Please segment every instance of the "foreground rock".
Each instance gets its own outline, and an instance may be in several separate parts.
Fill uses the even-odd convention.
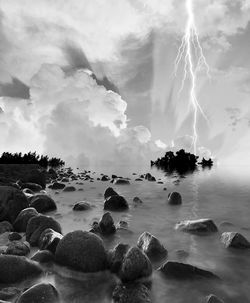
[[[10,222],[12,224],[20,212],[21,211],[25,208],[27,208],[29,205],[28,201],[24,193],[20,190],[16,188],[9,186],[0,186],[0,221],[4,221],[5,220]]]
[[[19,288],[13,287],[5,287],[0,290],[0,298],[0,302],[7,302],[5,301],[1,301],[2,300],[8,300],[13,301],[19,294],[20,296],[21,290]]]
[[[143,284],[141,283],[135,283],[137,284],[132,283],[134,284],[119,285],[118,284],[114,290],[112,297],[114,303],[151,303],[150,292],[148,288]]]
[[[146,255],[137,247],[133,247],[129,249],[124,258],[119,276],[124,283],[131,282],[141,278],[146,278],[152,275],[152,266],[150,261]]]
[[[240,248],[238,249],[250,248],[250,243],[242,234],[235,232],[224,232],[221,236],[221,240],[225,247],[230,248]]]
[[[208,233],[217,232],[218,230],[218,229],[214,222],[210,219],[198,219],[196,220],[189,220],[181,221],[180,223],[176,224],[176,229],[181,230],[185,232],[196,233]]]
[[[31,260],[41,263],[41,264],[46,263],[54,262],[55,258],[53,253],[51,251],[45,250],[41,250],[34,254],[31,258]]]
[[[129,207],[127,202],[123,196],[118,195],[114,195],[107,198],[104,203],[104,209],[107,210],[116,211],[120,211],[127,210]]]
[[[124,258],[126,254],[130,247],[128,244],[118,243],[113,249],[109,251],[108,258],[108,266],[111,272],[119,274],[118,273],[120,272]]]
[[[119,195],[116,191],[115,192],[113,188],[109,187],[105,190],[104,197],[106,199],[111,196],[119,196]]]
[[[225,302],[221,300],[216,296],[212,294],[206,297],[206,303],[223,303]]]
[[[86,272],[96,272],[101,271],[106,269],[107,263],[107,255],[104,247],[103,242],[98,236],[92,233],[84,231],[78,230],[69,233],[65,235],[59,243],[56,250],[55,257],[57,262],[63,265],[68,266],[81,271]]]
[[[48,283],[41,283],[33,286],[27,290],[23,292],[16,302],[17,303],[59,303],[59,296],[58,292],[54,286],[52,284]]]
[[[168,198],[168,203],[171,205],[178,205],[182,204],[182,198],[180,194],[181,193],[175,192],[171,192],[173,193],[169,193]]]
[[[39,213],[42,213],[50,211],[56,210],[57,208],[55,201],[52,198],[45,194],[38,194],[34,196],[31,199],[30,203],[30,207],[32,207],[36,209]]]
[[[0,269],[1,267],[0,283],[13,283],[29,278],[29,277],[34,275],[38,275],[42,273],[42,270],[39,265],[35,262],[31,261],[25,257],[14,256],[10,255],[0,255]]]
[[[26,232],[26,228],[29,220],[30,219],[33,217],[38,216],[39,214],[35,208],[29,207],[30,208],[26,208],[21,211],[14,222],[14,224],[13,225],[15,230],[19,232]]]
[[[51,217],[43,215],[37,215],[39,216],[32,217],[28,222],[26,230],[26,239],[31,245],[32,246],[37,246],[39,241],[39,239],[42,233],[45,229],[50,228],[57,232],[61,234],[62,232],[60,224]]]
[[[114,224],[114,221],[110,213],[111,212],[106,212],[102,217],[99,223],[99,227],[102,234],[104,235],[108,235],[112,234],[116,232],[116,228]]]
[[[6,252],[4,253],[7,255],[25,256],[29,254],[30,250],[30,246],[28,242],[27,241],[21,242],[23,241],[12,241],[8,243]]]
[[[54,254],[56,250],[58,244],[62,238],[63,236],[59,233],[50,228],[48,228],[43,231],[39,239],[38,247],[42,250],[48,250],[52,252]]]
[[[167,261],[166,263],[162,265],[159,269],[164,275],[164,276],[168,278],[179,279],[183,280],[186,279],[200,279],[204,278],[211,279],[218,279],[218,276],[209,271],[201,269],[192,265],[184,263],[172,261]]]
[[[150,258],[155,258],[164,257],[167,255],[167,251],[165,247],[161,244],[159,240],[151,234],[147,232],[144,232],[139,238],[137,244],[138,247]]]

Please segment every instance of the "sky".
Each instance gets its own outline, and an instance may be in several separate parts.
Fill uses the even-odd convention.
[[[30,150],[62,157],[71,163],[83,165],[125,163],[137,164],[146,162],[170,148],[191,150],[192,144],[194,112],[189,98],[190,88],[189,74],[180,93],[183,75],[184,61],[180,62],[179,69],[175,75],[175,61],[188,18],[185,4],[187,0],[84,0],[80,1],[70,0],[0,0],[0,151],[25,152]],[[197,125],[197,153],[202,156],[212,156],[222,163],[250,164],[250,5],[250,0],[193,0],[194,20],[202,49],[209,67],[209,78],[202,68],[196,75],[196,97],[207,119],[198,110]]]

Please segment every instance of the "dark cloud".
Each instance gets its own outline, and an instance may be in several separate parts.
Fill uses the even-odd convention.
[[[30,98],[29,89],[29,87],[17,78],[13,77],[11,83],[0,83],[0,96],[3,96],[15,98],[28,99]]]

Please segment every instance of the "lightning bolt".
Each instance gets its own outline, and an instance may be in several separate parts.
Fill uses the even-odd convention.
[[[193,126],[193,137],[192,146],[195,155],[196,153],[197,141],[198,137],[197,128],[197,123],[198,111],[201,113],[205,120],[209,123],[208,119],[204,113],[198,101],[196,94],[197,75],[198,71],[204,68],[208,77],[210,78],[209,71],[209,66],[203,53],[203,50],[199,40],[199,38],[195,22],[193,10],[193,0],[186,0],[186,11],[188,16],[184,34],[182,38],[181,43],[175,61],[175,76],[176,76],[180,63],[183,59],[184,63],[184,68],[181,86],[179,93],[180,94],[184,87],[185,82],[188,75],[190,76],[191,85],[190,86],[189,97],[189,101],[192,105],[194,113]]]

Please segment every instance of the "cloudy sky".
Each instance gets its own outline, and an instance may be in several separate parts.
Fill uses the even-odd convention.
[[[179,92],[183,75],[183,62],[181,62],[178,74],[174,75],[174,62],[184,33],[187,20],[185,0],[66,0],[0,0],[0,151],[23,151],[34,150],[60,156],[78,163],[107,163],[115,161],[148,161],[152,154],[162,152],[164,146],[184,147],[188,149],[192,140],[193,111],[189,99],[190,82],[188,76],[181,94]],[[197,98],[208,120],[207,122],[198,112],[197,130],[198,136],[197,147],[200,153],[210,153],[222,162],[250,163],[250,0],[193,0],[193,9],[196,26],[202,48],[210,69],[210,77],[202,70],[198,73],[196,87]]]

